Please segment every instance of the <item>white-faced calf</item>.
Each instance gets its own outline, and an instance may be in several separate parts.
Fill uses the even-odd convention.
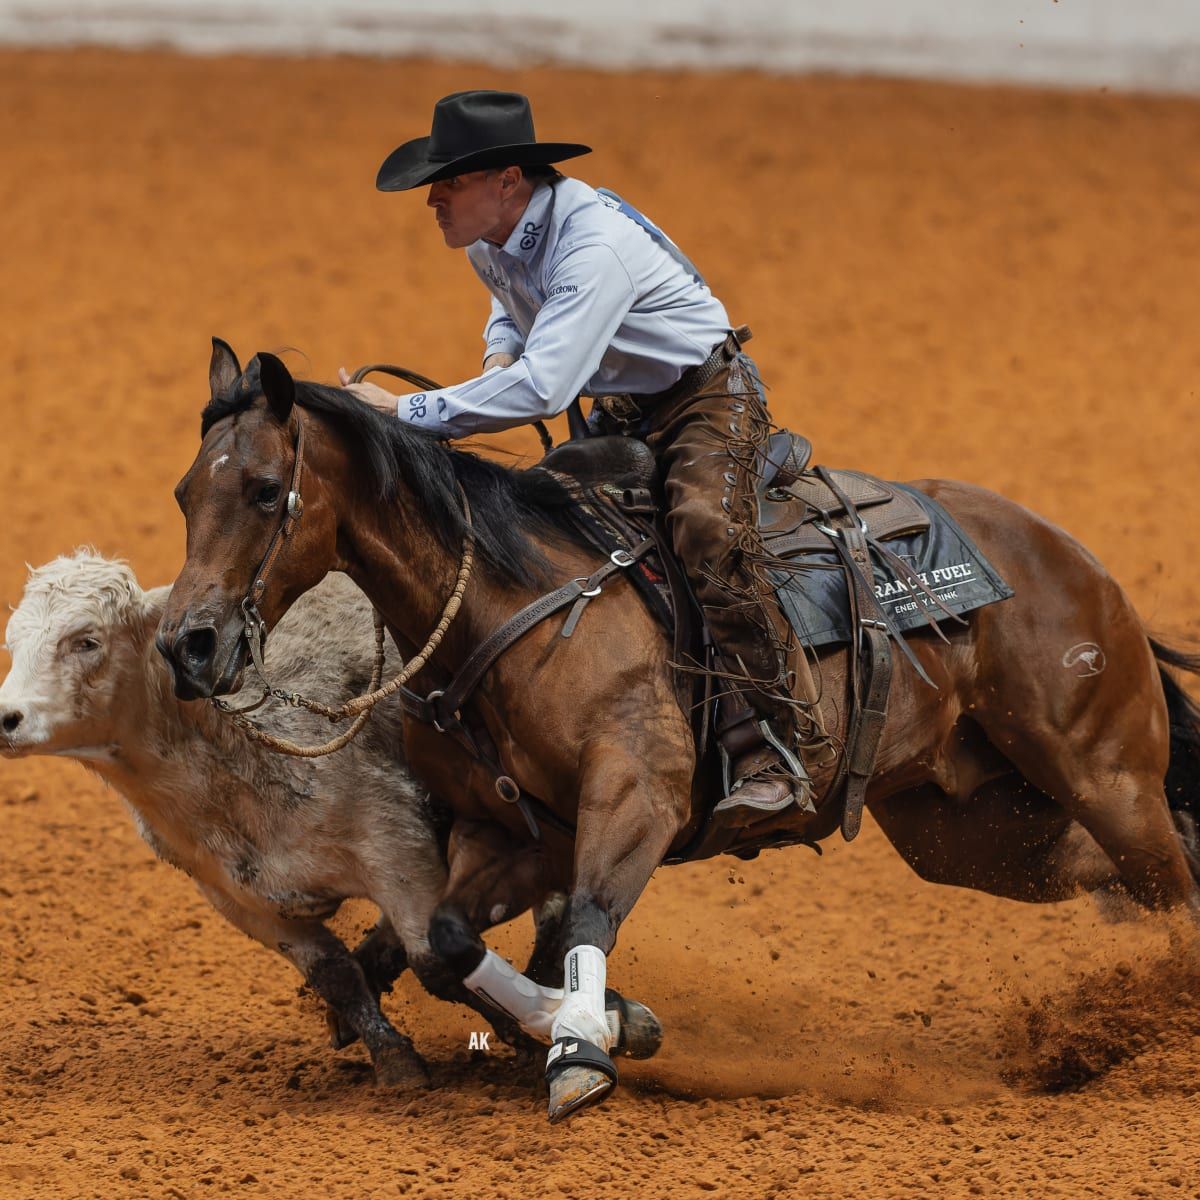
[[[428,948],[427,923],[446,883],[445,838],[432,803],[405,769],[398,702],[379,704],[363,732],[347,749],[326,759],[283,758],[251,741],[208,705],[175,700],[167,670],[153,643],[167,588],[144,592],[127,566],[83,551],[34,570],[6,631],[13,667],[0,689],[0,755],[52,754],[78,759],[124,797],[142,835],[159,857],[189,873],[210,903],[233,925],[289,959],[337,1015],[331,1023],[336,1046],[361,1037],[370,1052],[378,1081],[411,1086],[429,1081],[426,1068],[409,1041],[385,1019],[377,999],[407,962],[436,994],[480,1007],[481,1001],[444,975]],[[314,696],[346,698],[366,689],[372,656],[371,607],[345,577],[332,576],[298,603],[270,639],[270,668],[288,687]],[[353,956],[324,923],[344,898],[367,897],[381,908],[380,924]],[[266,706],[254,719],[275,735],[313,744],[329,737],[329,722],[288,706]],[[500,1032],[511,1040],[515,1028],[501,1019]]]

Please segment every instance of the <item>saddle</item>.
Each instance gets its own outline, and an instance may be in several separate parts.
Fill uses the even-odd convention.
[[[783,556],[828,548],[828,528],[843,529],[856,512],[864,517],[871,537],[882,540],[929,528],[930,520],[923,506],[908,492],[867,474],[846,470],[809,469],[812,447],[804,436],[781,430],[770,438],[761,459],[759,484],[760,532],[773,551]],[[613,435],[568,441],[548,452],[535,469],[555,477],[573,502],[587,504],[590,496],[605,498],[624,510],[640,511],[641,502],[654,496],[658,472],[652,451],[634,438]]]
[[[844,740],[846,748],[818,815],[819,836],[827,836],[839,823],[847,841],[856,836],[886,714],[891,675],[890,637],[897,637],[875,599],[870,554],[887,554],[881,540],[929,528],[930,518],[912,494],[863,473],[810,468],[811,444],[805,437],[784,431],[771,436],[763,451],[758,472],[759,529],[769,554],[780,561],[782,588],[796,557],[833,548],[838,555],[853,623],[863,634],[851,640],[851,683]],[[606,554],[653,541],[656,553],[642,558],[630,575],[648,607],[673,636],[676,663],[702,661],[712,647],[683,571],[671,551],[656,496],[656,463],[647,446],[629,437],[599,436],[567,443],[550,451],[536,469],[555,481],[583,536]],[[691,671],[676,681],[685,710],[700,713],[696,735],[702,758],[708,746],[712,725],[712,679]],[[724,850],[702,832],[680,858],[705,857]],[[835,805],[840,788],[843,804]]]
[[[855,837],[885,720],[892,672],[890,640],[897,644],[921,678],[935,687],[908,646],[893,616],[884,611],[875,595],[872,556],[892,569],[897,586],[906,594],[924,593],[923,603],[960,622],[960,612],[1013,594],[981,555],[975,554],[992,590],[953,612],[925,583],[923,577],[884,544],[887,539],[922,533],[932,525],[926,509],[910,490],[863,473],[810,466],[812,444],[803,436],[782,430],[771,436],[760,454],[757,491],[760,531],[768,556],[781,564],[775,586],[781,609],[804,645],[815,645],[795,615],[795,560],[833,553],[843,579],[848,619],[849,670],[843,753],[822,802],[815,829],[804,835],[771,835],[761,844],[727,846],[707,825],[670,862],[687,861],[727,851],[751,859],[764,847],[804,843],[814,848],[839,825],[847,842]],[[673,638],[676,664],[708,660],[709,669],[676,681],[683,710],[699,714],[695,730],[701,763],[711,748],[715,648],[682,567],[673,554],[657,499],[657,463],[650,448],[634,437],[592,434],[577,397],[568,410],[570,440],[555,448],[543,423],[536,423],[546,455],[528,474],[544,480],[543,503],[568,507],[583,537],[609,558],[588,579],[574,579],[526,606],[477,647],[445,689],[423,697],[407,688],[400,689],[406,712],[455,738],[494,775],[496,793],[518,807],[533,838],[541,837],[539,821],[573,837],[574,829],[499,769],[497,751],[486,729],[463,714],[467,700],[490,667],[525,631],[570,605],[560,634],[570,638],[589,602],[613,574],[627,572],[647,606]],[[433,387],[433,382],[396,366],[360,367],[355,382],[375,369]],[[926,608],[914,603],[933,629],[945,637]],[[939,509],[943,522],[961,535],[952,519]],[[841,810],[830,801],[843,792]],[[975,551],[963,534],[959,544]]]

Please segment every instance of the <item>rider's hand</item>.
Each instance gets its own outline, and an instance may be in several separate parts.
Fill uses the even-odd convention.
[[[486,373],[491,370],[494,369],[507,367],[516,361],[515,356],[501,352],[497,352],[487,357],[483,363],[483,372]]]
[[[350,383],[350,373],[342,366],[337,372],[342,387],[366,403],[388,416],[397,416],[398,397],[378,386],[368,382]]]

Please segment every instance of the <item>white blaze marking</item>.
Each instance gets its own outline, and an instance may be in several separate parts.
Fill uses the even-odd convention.
[[[218,470],[228,462],[229,456],[228,454],[223,454],[213,461],[210,468],[210,475],[215,475]]]

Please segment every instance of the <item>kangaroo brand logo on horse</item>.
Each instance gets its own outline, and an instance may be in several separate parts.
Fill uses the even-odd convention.
[[[532,221],[527,221],[523,228],[523,235],[519,244],[522,249],[527,251],[532,249],[535,246],[544,224],[538,224]]]
[[[1063,666],[1068,669],[1073,669],[1073,674],[1081,679],[1098,675],[1106,668],[1106,657],[1100,646],[1091,642],[1083,642],[1070,647],[1064,654],[1061,661]]]

